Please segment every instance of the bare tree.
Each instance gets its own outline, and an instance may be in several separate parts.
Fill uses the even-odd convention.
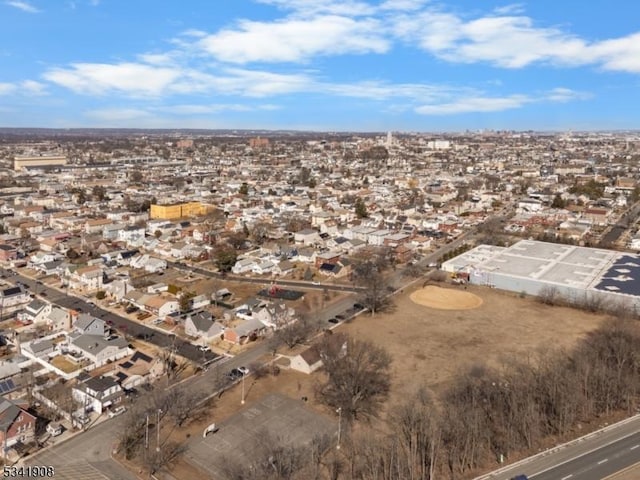
[[[342,335],[327,335],[319,346],[325,369],[328,375],[328,380],[317,388],[317,394],[321,401],[336,409],[341,409],[342,417],[348,420],[363,417],[376,416],[382,404],[386,400],[390,387],[390,371],[391,357],[384,349],[370,342],[348,338]]]
[[[319,323],[307,315],[303,315],[298,320],[294,321],[283,327],[275,331],[274,336],[274,341],[278,344],[284,344],[291,348],[297,345],[305,343],[318,329]]]

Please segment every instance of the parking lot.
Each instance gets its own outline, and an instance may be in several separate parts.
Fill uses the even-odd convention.
[[[223,462],[241,460],[252,455],[247,449],[259,434],[266,430],[271,436],[295,445],[308,442],[316,435],[337,435],[337,420],[318,414],[307,408],[303,402],[278,394],[269,394],[257,403],[247,407],[235,415],[217,425],[218,430],[204,438],[193,439],[185,458],[197,468],[210,474],[212,478],[220,479],[224,478],[221,469]]]

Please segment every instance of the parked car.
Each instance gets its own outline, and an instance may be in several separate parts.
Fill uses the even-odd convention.
[[[199,347],[199,350],[202,352],[207,352],[211,350],[209,346],[207,345],[203,345]]]
[[[53,437],[57,436],[63,433],[63,428],[60,424],[55,422],[52,422],[47,425],[46,429],[47,433],[48,433]]]
[[[360,303],[354,303],[353,308],[357,310],[362,310],[364,309],[364,305]]]
[[[333,317],[333,318],[328,319],[328,322],[332,324],[336,324],[340,322],[339,321],[337,318]]]
[[[525,475],[518,475],[516,476],[511,478],[510,480],[528,480],[528,477]]]
[[[247,367],[243,366],[239,367],[238,366],[237,370],[244,375],[247,375],[249,373],[249,369]]]
[[[122,406],[119,406],[114,409],[110,410],[108,414],[109,418],[113,418],[126,412],[126,407]]]
[[[336,315],[335,318],[339,320],[344,320],[347,318],[344,315],[340,314],[338,315]]]
[[[239,370],[236,368],[232,370],[227,374],[227,377],[233,381],[243,377],[243,373]]]

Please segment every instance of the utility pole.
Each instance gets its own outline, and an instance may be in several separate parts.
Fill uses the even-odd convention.
[[[340,444],[341,440],[341,419],[342,407],[340,407],[335,411],[339,414],[338,431],[338,436],[336,449],[339,450],[341,446]]]
[[[148,450],[149,444],[149,416],[147,412],[146,416],[146,420],[145,439],[145,450]]]
[[[162,411],[163,410],[159,409],[157,411],[157,422],[156,426],[157,436],[157,445],[156,450],[159,454],[160,450],[160,415]]]

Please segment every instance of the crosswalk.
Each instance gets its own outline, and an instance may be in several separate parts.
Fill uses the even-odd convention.
[[[60,465],[55,468],[54,476],[45,477],[41,476],[35,477],[20,477],[22,478],[37,479],[54,478],[57,480],[109,480],[109,478],[103,474],[97,469],[86,462],[79,463]]]

